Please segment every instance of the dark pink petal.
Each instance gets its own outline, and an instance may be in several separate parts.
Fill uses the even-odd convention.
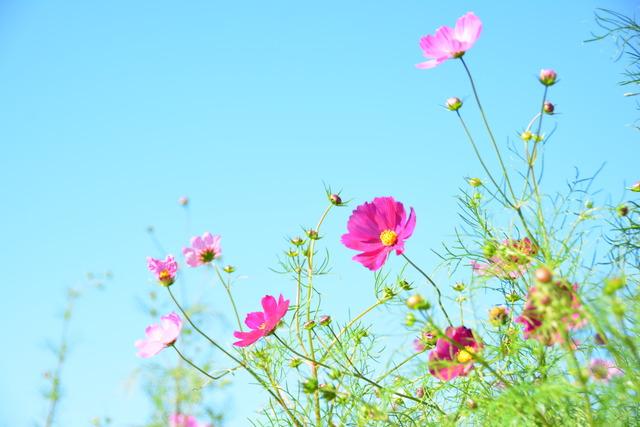
[[[245,324],[251,329],[257,329],[262,325],[265,323],[265,319],[264,314],[263,312],[250,312],[252,313],[248,313],[245,319]]]
[[[233,336],[240,340],[235,342],[232,344],[239,347],[245,347],[250,345],[254,343],[264,336],[264,331],[257,329],[248,332],[244,332],[238,331],[234,332]]]
[[[401,232],[398,233],[400,240],[405,240],[411,237],[415,228],[416,224],[416,217],[414,209],[410,208],[409,218],[403,228]]]
[[[352,259],[360,263],[367,268],[373,271],[380,269],[386,260],[391,249],[392,248],[381,246],[381,248],[370,252],[366,252],[356,255]]]

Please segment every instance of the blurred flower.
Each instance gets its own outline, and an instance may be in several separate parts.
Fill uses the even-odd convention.
[[[205,423],[201,423],[193,416],[179,413],[175,413],[169,416],[169,427],[211,427],[211,424]]]
[[[487,251],[483,248],[485,255],[493,254],[488,259],[488,263],[482,263],[475,261],[471,262],[472,269],[477,274],[483,276],[492,276],[508,280],[513,280],[523,275],[526,271],[533,257],[538,251],[537,246],[531,242],[529,238],[525,237],[526,238],[514,240],[510,239],[504,241],[500,244],[493,243],[491,252]]]
[[[212,235],[208,232],[206,232],[201,236],[196,236],[191,239],[191,247],[183,248],[183,253],[185,257],[187,264],[192,267],[196,267],[208,263],[221,256],[221,248],[220,241],[221,237],[218,235]]]
[[[234,332],[234,336],[240,340],[233,344],[239,347],[245,347],[250,345],[273,332],[282,318],[286,315],[290,301],[285,299],[280,294],[278,302],[272,295],[267,295],[262,298],[261,302],[264,312],[252,312],[246,315],[245,323],[251,330],[247,332],[238,331]]]
[[[541,267],[537,269],[536,269],[534,273],[535,279],[539,282],[544,283],[548,283],[552,280],[553,276],[552,272],[547,268],[545,267]]]
[[[494,306],[489,311],[489,320],[492,325],[497,326],[505,325],[509,320],[509,316],[510,312],[508,308],[504,306]]]
[[[414,339],[413,346],[416,352],[422,352],[429,349],[433,348],[436,343],[437,339],[437,331],[423,331],[419,338]]]
[[[542,69],[540,72],[539,76],[539,80],[542,84],[546,86],[550,86],[556,83],[557,78],[557,74],[554,70],[550,69]]]
[[[564,342],[564,336],[568,331],[578,329],[584,326],[586,322],[581,304],[577,296],[578,284],[571,285],[565,281],[560,281],[542,285],[530,287],[522,314],[516,318],[514,322],[521,323],[524,327],[524,339],[535,339],[546,345],[551,345]]]
[[[447,338],[438,338],[435,348],[429,355],[429,369],[431,374],[443,381],[447,381],[460,376],[466,376],[473,367],[473,362],[474,354],[478,353],[482,347],[481,343],[475,338],[472,330],[463,326],[458,327],[448,327],[445,332]]]
[[[370,270],[378,270],[385,262],[390,252],[395,250],[397,255],[404,253],[404,241],[411,236],[415,227],[416,217],[412,207],[407,220],[403,204],[395,201],[393,197],[379,197],[370,202],[366,202],[355,209],[349,219],[347,226],[349,232],[341,236],[341,240],[344,245],[351,249],[363,252],[354,256],[353,260],[357,261]]]
[[[160,324],[154,324],[147,327],[145,331],[146,338],[141,340],[137,340],[134,344],[138,351],[137,356],[144,358],[148,358],[157,354],[165,348],[174,344],[180,333],[182,326],[182,321],[179,315],[173,312],[161,317]]]
[[[178,203],[182,206],[187,206],[189,204],[189,200],[188,197],[184,196],[182,196],[178,199]]]
[[[607,360],[599,359],[592,359],[589,365],[589,373],[591,377],[595,380],[602,382],[609,382],[609,380],[615,376],[622,375],[622,371],[612,362]]]
[[[445,61],[452,58],[459,58],[463,56],[465,52],[473,46],[479,37],[482,30],[482,24],[479,18],[473,12],[469,12],[458,19],[454,28],[446,26],[439,27],[436,31],[434,35],[428,35],[421,38],[420,42],[420,46],[423,51],[423,55],[427,58],[433,58],[428,61],[417,64],[416,68],[426,69],[433,68]]]
[[[174,283],[178,265],[173,255],[168,255],[164,260],[156,259],[151,257],[147,257],[147,267],[156,277],[160,284],[164,286],[169,286]]]

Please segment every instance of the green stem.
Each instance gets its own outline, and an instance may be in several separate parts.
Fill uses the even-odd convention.
[[[249,374],[253,376],[264,389],[280,404],[296,426],[301,426],[303,425],[290,410],[284,401],[279,398],[256,372],[248,366],[245,362],[240,360],[225,349],[200,329],[195,324],[190,317],[178,302],[172,292],[170,286],[166,287],[171,298],[193,329],[228,357],[244,368]]]
[[[442,296],[441,292],[439,288],[433,280],[419,267],[412,261],[403,253],[402,255],[408,263],[414,267],[421,275],[423,275],[436,291],[437,294],[438,304],[440,308],[448,322],[449,326],[453,325],[445,308],[442,302]]]
[[[232,371],[233,370],[228,370],[221,374],[222,375],[216,376],[210,375],[210,374],[199,367],[181,353],[175,345],[176,344],[172,344],[171,346],[175,350],[182,360],[183,360],[192,367],[197,370],[204,375],[212,380],[217,380],[223,377]]]
[[[222,276],[217,265],[214,264],[214,269],[218,277],[222,284],[225,289],[232,306],[237,322],[240,331],[243,331],[243,329],[238,310],[231,292],[230,287],[230,283],[227,283]]]

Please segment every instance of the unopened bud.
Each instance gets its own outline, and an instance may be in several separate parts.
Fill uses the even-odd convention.
[[[294,358],[289,361],[289,366],[293,368],[296,368],[302,364],[302,360],[298,358]]]
[[[527,130],[523,132],[522,132],[520,136],[521,139],[525,141],[527,141],[531,140],[533,135],[531,131]]]
[[[551,102],[547,101],[543,104],[543,109],[544,113],[551,115],[554,114],[555,106]]]
[[[550,69],[542,69],[540,72],[539,76],[539,80],[543,85],[547,86],[551,86],[555,84],[557,80],[557,74],[554,70]]]
[[[430,307],[430,303],[424,299],[421,295],[417,294],[415,294],[406,299],[406,303],[407,307],[411,309],[418,310],[428,310]]]
[[[504,306],[496,306],[489,310],[489,322],[495,326],[499,326],[507,324],[509,320],[509,309]]]
[[[450,110],[451,111],[456,111],[460,109],[462,105],[463,105],[462,100],[457,97],[451,97],[446,100],[445,104],[446,108]]]
[[[184,196],[181,196],[178,200],[179,205],[183,206],[187,206],[189,203],[189,201],[188,197]]]
[[[634,192],[640,192],[640,181],[639,181],[635,183],[628,189]]]
[[[514,303],[520,300],[522,298],[516,293],[508,293],[505,298],[507,302],[512,303]]]
[[[319,238],[318,233],[317,231],[313,229],[310,229],[306,231],[306,233],[307,237],[312,240],[318,240]]]
[[[622,217],[628,216],[629,210],[628,206],[624,205],[619,205],[616,209],[618,215]]]
[[[415,396],[420,399],[424,398],[425,392],[423,387],[419,387],[416,389]]]
[[[416,320],[416,319],[415,315],[411,312],[410,312],[406,314],[405,319],[405,324],[407,327],[411,327],[415,324]]]
[[[541,283],[548,283],[552,280],[552,276],[553,276],[551,272],[548,268],[544,267],[537,268],[534,274],[536,280]]]
[[[310,330],[316,327],[316,322],[312,320],[309,321],[305,322],[303,326],[305,330]]]
[[[326,326],[330,324],[332,320],[330,316],[328,315],[324,315],[319,318],[319,324],[322,326]]]
[[[330,202],[334,205],[338,206],[342,205],[342,201],[341,197],[337,194],[331,194],[329,197]]]
[[[469,185],[470,185],[473,187],[478,187],[482,185],[483,184],[480,178],[474,177],[475,178],[470,178],[468,181]]]
[[[305,243],[304,239],[298,236],[298,237],[291,238],[290,241],[293,245],[298,246],[300,246],[304,244]]]
[[[472,399],[468,399],[466,403],[467,407],[472,410],[477,409],[478,405],[476,401]]]
[[[223,267],[223,271],[230,274],[234,272],[235,272],[236,268],[234,266],[230,265],[225,265],[227,266]]]
[[[626,282],[625,277],[615,277],[613,278],[608,278],[604,280],[605,285],[602,291],[607,295],[612,295],[620,289],[625,286]]]
[[[465,286],[464,283],[460,282],[456,282],[452,287],[455,291],[460,292],[464,291],[465,290]]]

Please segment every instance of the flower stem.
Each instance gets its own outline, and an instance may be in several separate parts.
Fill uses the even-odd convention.
[[[412,261],[403,253],[400,255],[402,255],[408,263],[414,267],[421,275],[423,275],[436,291],[437,294],[438,304],[440,308],[448,322],[449,326],[453,325],[445,308],[442,302],[442,296],[441,292],[439,288],[433,280],[419,267]]]
[[[218,277],[222,284],[225,289],[232,306],[237,322],[240,331],[243,331],[243,329],[238,310],[231,292],[230,287],[230,283],[227,283],[222,276],[217,265],[214,264],[214,269]]]

